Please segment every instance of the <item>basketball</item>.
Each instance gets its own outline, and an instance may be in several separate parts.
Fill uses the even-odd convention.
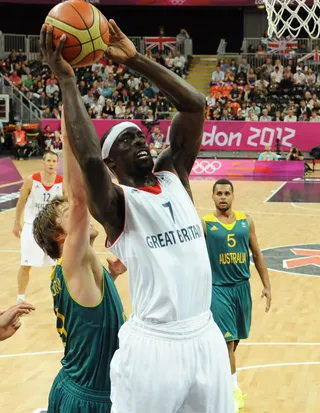
[[[60,37],[65,33],[67,37],[62,52],[62,57],[74,67],[78,67],[89,66],[100,59],[103,55],[107,47],[109,40],[109,29],[107,20],[101,12],[96,7],[89,3],[81,1],[66,1],[55,6],[49,13],[45,20],[45,24],[53,25],[53,37],[54,47],[58,44]]]

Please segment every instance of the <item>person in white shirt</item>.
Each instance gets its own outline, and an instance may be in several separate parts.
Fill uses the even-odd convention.
[[[112,360],[110,369],[112,413],[235,413],[231,372],[227,347],[223,336],[214,320],[210,310],[212,294],[212,274],[202,224],[192,200],[189,175],[201,147],[206,102],[203,95],[175,73],[137,52],[135,46],[111,18],[109,24],[111,34],[108,49],[109,56],[150,80],[177,108],[170,130],[170,145],[154,162],[143,131],[133,122],[120,122],[109,129],[100,141],[85,108],[74,78],[73,68],[60,55],[67,36],[62,36],[55,50],[52,45],[52,26],[43,25],[40,38],[41,47],[45,60],[60,82],[65,110],[67,132],[71,148],[80,166],[86,182],[85,187],[89,210],[104,228],[107,235],[106,247],[121,260],[128,270],[133,314],[119,331],[119,347]],[[115,174],[118,183],[113,182],[109,169]]]
[[[139,90],[141,81],[139,80],[141,79],[137,78],[132,74],[131,73],[129,80],[128,79],[127,84],[131,90],[132,89]]]
[[[285,122],[295,122],[297,121],[297,117],[293,114],[293,110],[289,110],[288,113],[289,114],[285,116],[284,119]]]
[[[283,73],[280,71],[278,66],[276,66],[274,71],[271,73],[271,78],[275,77],[277,83],[280,83],[283,77]]]
[[[320,116],[318,115],[318,111],[315,109],[313,109],[311,113],[311,116],[309,120],[311,122],[320,122]]]
[[[176,56],[174,59],[174,65],[175,69],[178,69],[180,73],[179,74],[181,77],[184,73],[184,70],[186,61],[185,57],[183,55],[182,56],[180,51],[178,51],[176,52]]]
[[[222,71],[221,70],[219,66],[218,66],[214,72],[212,74],[212,82],[220,82],[224,81],[225,75],[226,74]]]
[[[306,76],[305,75],[302,71],[300,67],[298,67],[297,72],[293,75],[293,79],[294,83],[299,85],[300,84],[305,84],[306,80]]]
[[[273,119],[269,116],[268,115],[268,111],[267,109],[263,109],[262,114],[261,118],[260,116],[260,121],[265,122],[271,122],[272,120]]]
[[[119,100],[116,105],[115,110],[115,117],[119,119],[123,119],[125,115],[125,110],[126,112],[125,106],[124,106],[122,101]]]

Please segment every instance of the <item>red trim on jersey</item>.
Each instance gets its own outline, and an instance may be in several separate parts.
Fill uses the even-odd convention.
[[[54,181],[53,185],[49,186],[47,186],[42,183],[41,176],[41,172],[37,172],[32,175],[32,179],[36,181],[41,183],[47,192],[48,191],[56,184],[59,184],[63,182],[63,177],[57,174],[56,175],[55,181]]]
[[[139,187],[136,189],[143,191],[153,194],[160,194],[162,191],[162,189],[160,185],[158,179],[155,186],[149,186]]]

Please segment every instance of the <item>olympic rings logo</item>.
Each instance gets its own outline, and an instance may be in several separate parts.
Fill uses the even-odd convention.
[[[182,5],[184,4],[186,0],[170,0],[170,2],[174,5]]]
[[[220,162],[216,160],[196,160],[193,166],[192,171],[195,175],[211,175],[218,171],[222,166],[221,162]]]

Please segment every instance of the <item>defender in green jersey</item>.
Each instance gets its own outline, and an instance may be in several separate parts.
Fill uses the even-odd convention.
[[[207,248],[210,260],[212,272],[212,300],[211,309],[214,318],[226,340],[228,348],[234,388],[235,404],[240,408],[244,408],[243,396],[237,382],[235,352],[240,340],[248,338],[250,330],[252,305],[250,287],[250,249],[253,255],[254,263],[259,274],[263,285],[262,297],[267,297],[266,311],[269,311],[271,303],[271,288],[267,268],[263,256],[259,247],[252,218],[244,213],[231,210],[234,197],[234,191],[232,183],[224,178],[214,183],[212,196],[216,208],[215,212],[203,217],[203,224],[206,237]]]
[[[62,360],[62,368],[54,381],[49,397],[48,413],[107,413],[111,411],[110,392],[110,362],[118,346],[118,332],[124,320],[123,308],[113,280],[126,269],[120,261],[109,260],[109,273],[100,262],[92,247],[98,232],[90,223],[84,186],[81,171],[70,149],[63,122],[64,143],[64,175],[68,193],[68,201],[64,198],[56,198],[46,205],[34,220],[34,235],[38,244],[51,258],[60,259],[51,276],[51,290],[53,297],[54,309],[57,319],[57,329],[65,348],[64,356]]]

